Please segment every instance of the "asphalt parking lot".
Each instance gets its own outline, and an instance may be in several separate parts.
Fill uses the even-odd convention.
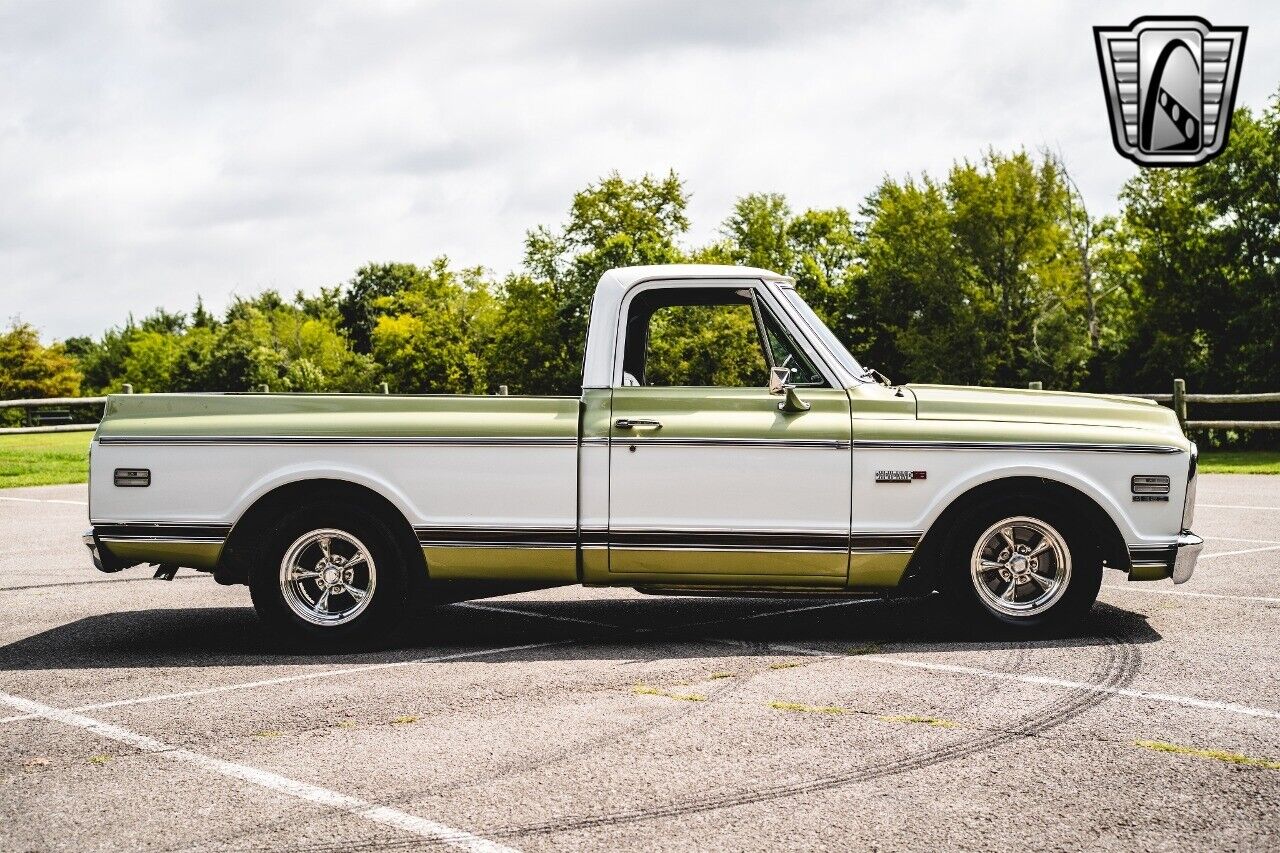
[[[0,491],[0,847],[6,850],[191,850],[551,849],[1275,850],[1280,838],[1280,477],[1203,476],[1195,527],[1208,544],[1190,583],[1131,584],[1109,571],[1098,603],[1077,635],[1045,641],[975,639],[947,626],[933,602],[655,598],[624,591],[565,588],[439,608],[385,653],[310,657],[275,653],[258,629],[246,592],[185,570],[172,582],[153,581],[145,567],[110,576],[94,572],[78,537],[87,524],[83,485]]]

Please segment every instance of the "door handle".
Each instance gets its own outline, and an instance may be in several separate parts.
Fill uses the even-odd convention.
[[[615,426],[620,429],[633,429],[641,427],[647,427],[657,429],[662,429],[662,423],[653,419],[638,419],[620,418],[615,421]]]

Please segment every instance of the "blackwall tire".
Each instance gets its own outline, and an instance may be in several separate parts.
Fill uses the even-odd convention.
[[[294,650],[329,653],[365,649],[382,644],[406,616],[411,596],[406,570],[407,558],[388,524],[379,516],[355,504],[340,500],[324,500],[287,512],[267,528],[254,550],[249,579],[252,602],[262,622],[279,641]]]
[[[986,503],[963,515],[953,527],[943,553],[942,589],[954,613],[973,627],[1030,633],[1059,631],[1080,624],[1096,599],[1102,578],[1102,552],[1076,517],[1064,505],[1032,495],[1016,495]]]

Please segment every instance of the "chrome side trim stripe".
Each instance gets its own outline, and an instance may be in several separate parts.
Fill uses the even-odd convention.
[[[506,528],[502,529],[471,527],[414,527],[420,545],[424,547],[538,548],[575,548],[578,535],[576,528]]]
[[[856,532],[850,535],[850,550],[855,553],[889,553],[913,552],[924,534],[920,531],[898,533],[862,533]]]
[[[110,523],[94,525],[93,530],[101,541],[147,541],[220,543],[225,541],[231,529],[230,524],[146,522],[131,522],[129,523]]]
[[[1179,448],[1165,445],[1103,444],[1095,443],[1041,443],[962,441],[942,441],[872,440],[854,439],[853,448],[932,450],[1010,450],[1064,452],[1099,452],[1169,454],[1182,452]]]
[[[701,447],[712,446],[763,448],[785,448],[846,449],[850,447],[872,449],[959,450],[1001,450],[1136,453],[1168,454],[1181,452],[1177,446],[1081,443],[1026,443],[1018,442],[876,440],[734,438],[697,437],[669,438],[642,436],[619,436],[613,439],[598,436],[581,439],[583,445],[624,444]],[[103,436],[96,438],[100,445],[164,446],[219,446],[331,445],[520,447],[573,447],[579,444],[577,437],[477,437],[455,436],[251,436],[247,435],[209,436],[172,435],[154,436]]]
[[[170,435],[166,436],[99,436],[98,443],[104,445],[116,444],[140,446],[218,446],[222,445],[245,446],[267,446],[290,445],[323,446],[334,445],[415,446],[533,447],[547,446],[576,447],[577,437],[484,437],[420,436],[199,436]]]
[[[878,532],[847,534],[843,532],[783,531],[671,530],[577,530],[570,528],[501,529],[461,527],[416,527],[415,532],[420,544],[425,547],[554,548],[572,548],[580,543],[583,548],[609,548],[621,550],[783,552],[840,553],[912,553],[923,534],[919,532],[888,533]]]
[[[793,449],[847,449],[851,446],[849,440],[823,439],[773,439],[700,437],[674,438],[653,437],[646,435],[629,436],[621,435],[613,438],[613,443],[617,445],[699,447],[717,446],[743,448]]]
[[[846,533],[743,532],[714,531],[629,531],[614,530],[609,535],[609,544],[612,549],[641,550],[763,551],[845,552],[850,541]]]
[[[109,544],[148,543],[179,544],[225,544],[225,537],[209,538],[176,537],[166,536],[133,536],[129,537],[109,536],[100,536],[99,541]]]

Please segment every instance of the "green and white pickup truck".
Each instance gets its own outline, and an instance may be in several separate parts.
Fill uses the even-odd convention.
[[[580,397],[208,394],[111,396],[92,445],[88,545],[103,572],[152,562],[164,578],[181,566],[212,572],[220,583],[247,583],[262,620],[291,639],[337,645],[370,639],[403,619],[416,599],[453,600],[510,589],[573,584],[632,587],[650,593],[827,596],[944,593],[959,616],[1031,630],[1079,619],[1096,598],[1104,564],[1137,580],[1188,580],[1202,544],[1191,532],[1197,454],[1170,410],[1132,398],[1005,389],[892,384],[856,361],[782,276],[762,269],[698,265],[616,268],[603,276],[593,297]],[[728,351],[664,339],[691,325],[669,319],[694,315],[704,323],[747,330]],[[719,387],[714,376],[749,375],[752,381]],[[654,354],[695,352],[675,366]]]

